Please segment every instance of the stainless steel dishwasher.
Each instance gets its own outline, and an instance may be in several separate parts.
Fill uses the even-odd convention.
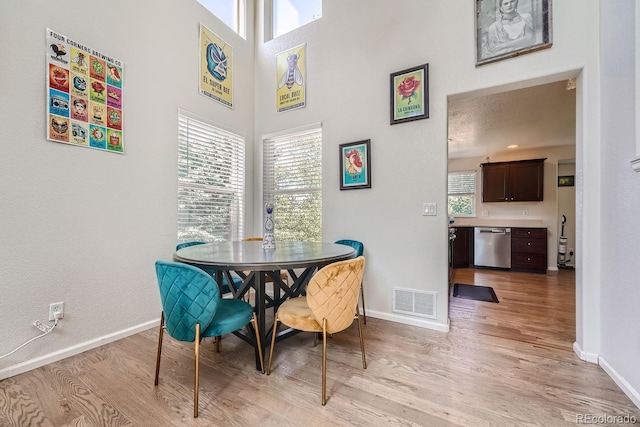
[[[511,268],[511,228],[495,227],[475,227],[474,232],[474,265],[480,267]]]

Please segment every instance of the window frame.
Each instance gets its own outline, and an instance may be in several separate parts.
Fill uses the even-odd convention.
[[[181,242],[197,240],[210,242],[217,241],[241,240],[244,236],[246,200],[246,137],[235,130],[229,130],[205,118],[179,108],[178,117],[177,154],[178,158],[177,171],[177,241]],[[205,227],[198,227],[198,223],[205,224],[208,217],[221,216],[226,220],[218,223],[211,222]],[[204,196],[197,200],[198,195]],[[221,162],[221,157],[227,160]]]
[[[320,15],[316,18],[297,25],[293,28],[276,34],[277,27],[276,23],[277,17],[276,4],[278,0],[269,0],[269,13],[265,13],[265,24],[269,23],[268,24],[271,31],[270,32],[271,39],[275,39],[298,29],[310,23],[322,18],[323,14],[323,0],[317,0],[320,1]]]
[[[449,216],[460,217],[477,217],[476,204],[477,200],[476,198],[478,186],[478,181],[477,183],[478,175],[477,170],[464,170],[462,171],[452,171],[448,172],[447,199],[447,213]],[[467,175],[465,176],[473,175],[473,192],[451,192],[449,184],[450,178],[455,175]],[[452,213],[450,210],[450,197],[471,197],[471,213],[469,214]]]
[[[246,6],[246,0],[233,0],[235,3],[235,27],[229,25],[229,23],[222,19],[211,6],[216,4],[215,0],[208,1],[204,0],[197,0],[199,4],[200,4],[204,7],[212,14],[231,29],[239,35],[246,40],[247,27]]]

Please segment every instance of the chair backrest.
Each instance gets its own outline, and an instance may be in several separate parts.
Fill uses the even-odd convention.
[[[211,324],[215,314],[221,297],[219,289],[213,279],[206,273],[200,269],[184,263],[157,261],[155,266],[165,320],[166,331],[174,338],[181,341],[193,342],[195,338],[195,324],[199,322],[202,331]]]
[[[263,237],[259,237],[258,236],[254,237],[247,237],[242,240],[244,241],[262,241],[263,239]]]
[[[341,244],[350,246],[356,250],[356,257],[363,256],[364,250],[364,246],[362,242],[355,240],[346,239],[342,239],[335,242],[337,244]]]
[[[176,247],[176,251],[186,247],[197,245],[205,244],[207,242],[201,241],[187,241],[189,242],[185,242],[179,243]]]
[[[354,259],[332,263],[319,270],[311,279],[307,287],[307,303],[317,321],[322,324],[323,319],[327,319],[327,332],[332,333],[339,332],[349,327],[353,322],[357,307],[359,294],[365,262],[365,258],[361,256]]]

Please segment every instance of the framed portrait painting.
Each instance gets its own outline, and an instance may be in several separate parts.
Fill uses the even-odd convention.
[[[397,72],[390,75],[390,125],[428,118],[429,114],[428,69],[428,64],[424,64],[419,66]]]
[[[476,66],[482,65],[552,47],[552,21],[551,16],[552,0],[475,0],[476,22]]]
[[[340,190],[358,189],[365,188],[371,188],[370,142],[370,140],[362,140],[362,141],[340,144]]]

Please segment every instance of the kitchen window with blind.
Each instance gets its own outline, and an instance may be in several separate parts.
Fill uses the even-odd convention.
[[[475,216],[476,171],[461,171],[459,172],[450,172],[448,175],[448,214],[455,216]]]
[[[276,241],[309,241],[318,242],[322,241],[322,132],[320,126],[276,137],[267,138],[263,142],[263,191],[264,203],[274,203],[274,233]]]
[[[195,240],[208,242],[241,240],[244,234],[245,152],[245,138],[215,126],[203,119],[180,109],[178,123],[178,240],[182,242]]]

